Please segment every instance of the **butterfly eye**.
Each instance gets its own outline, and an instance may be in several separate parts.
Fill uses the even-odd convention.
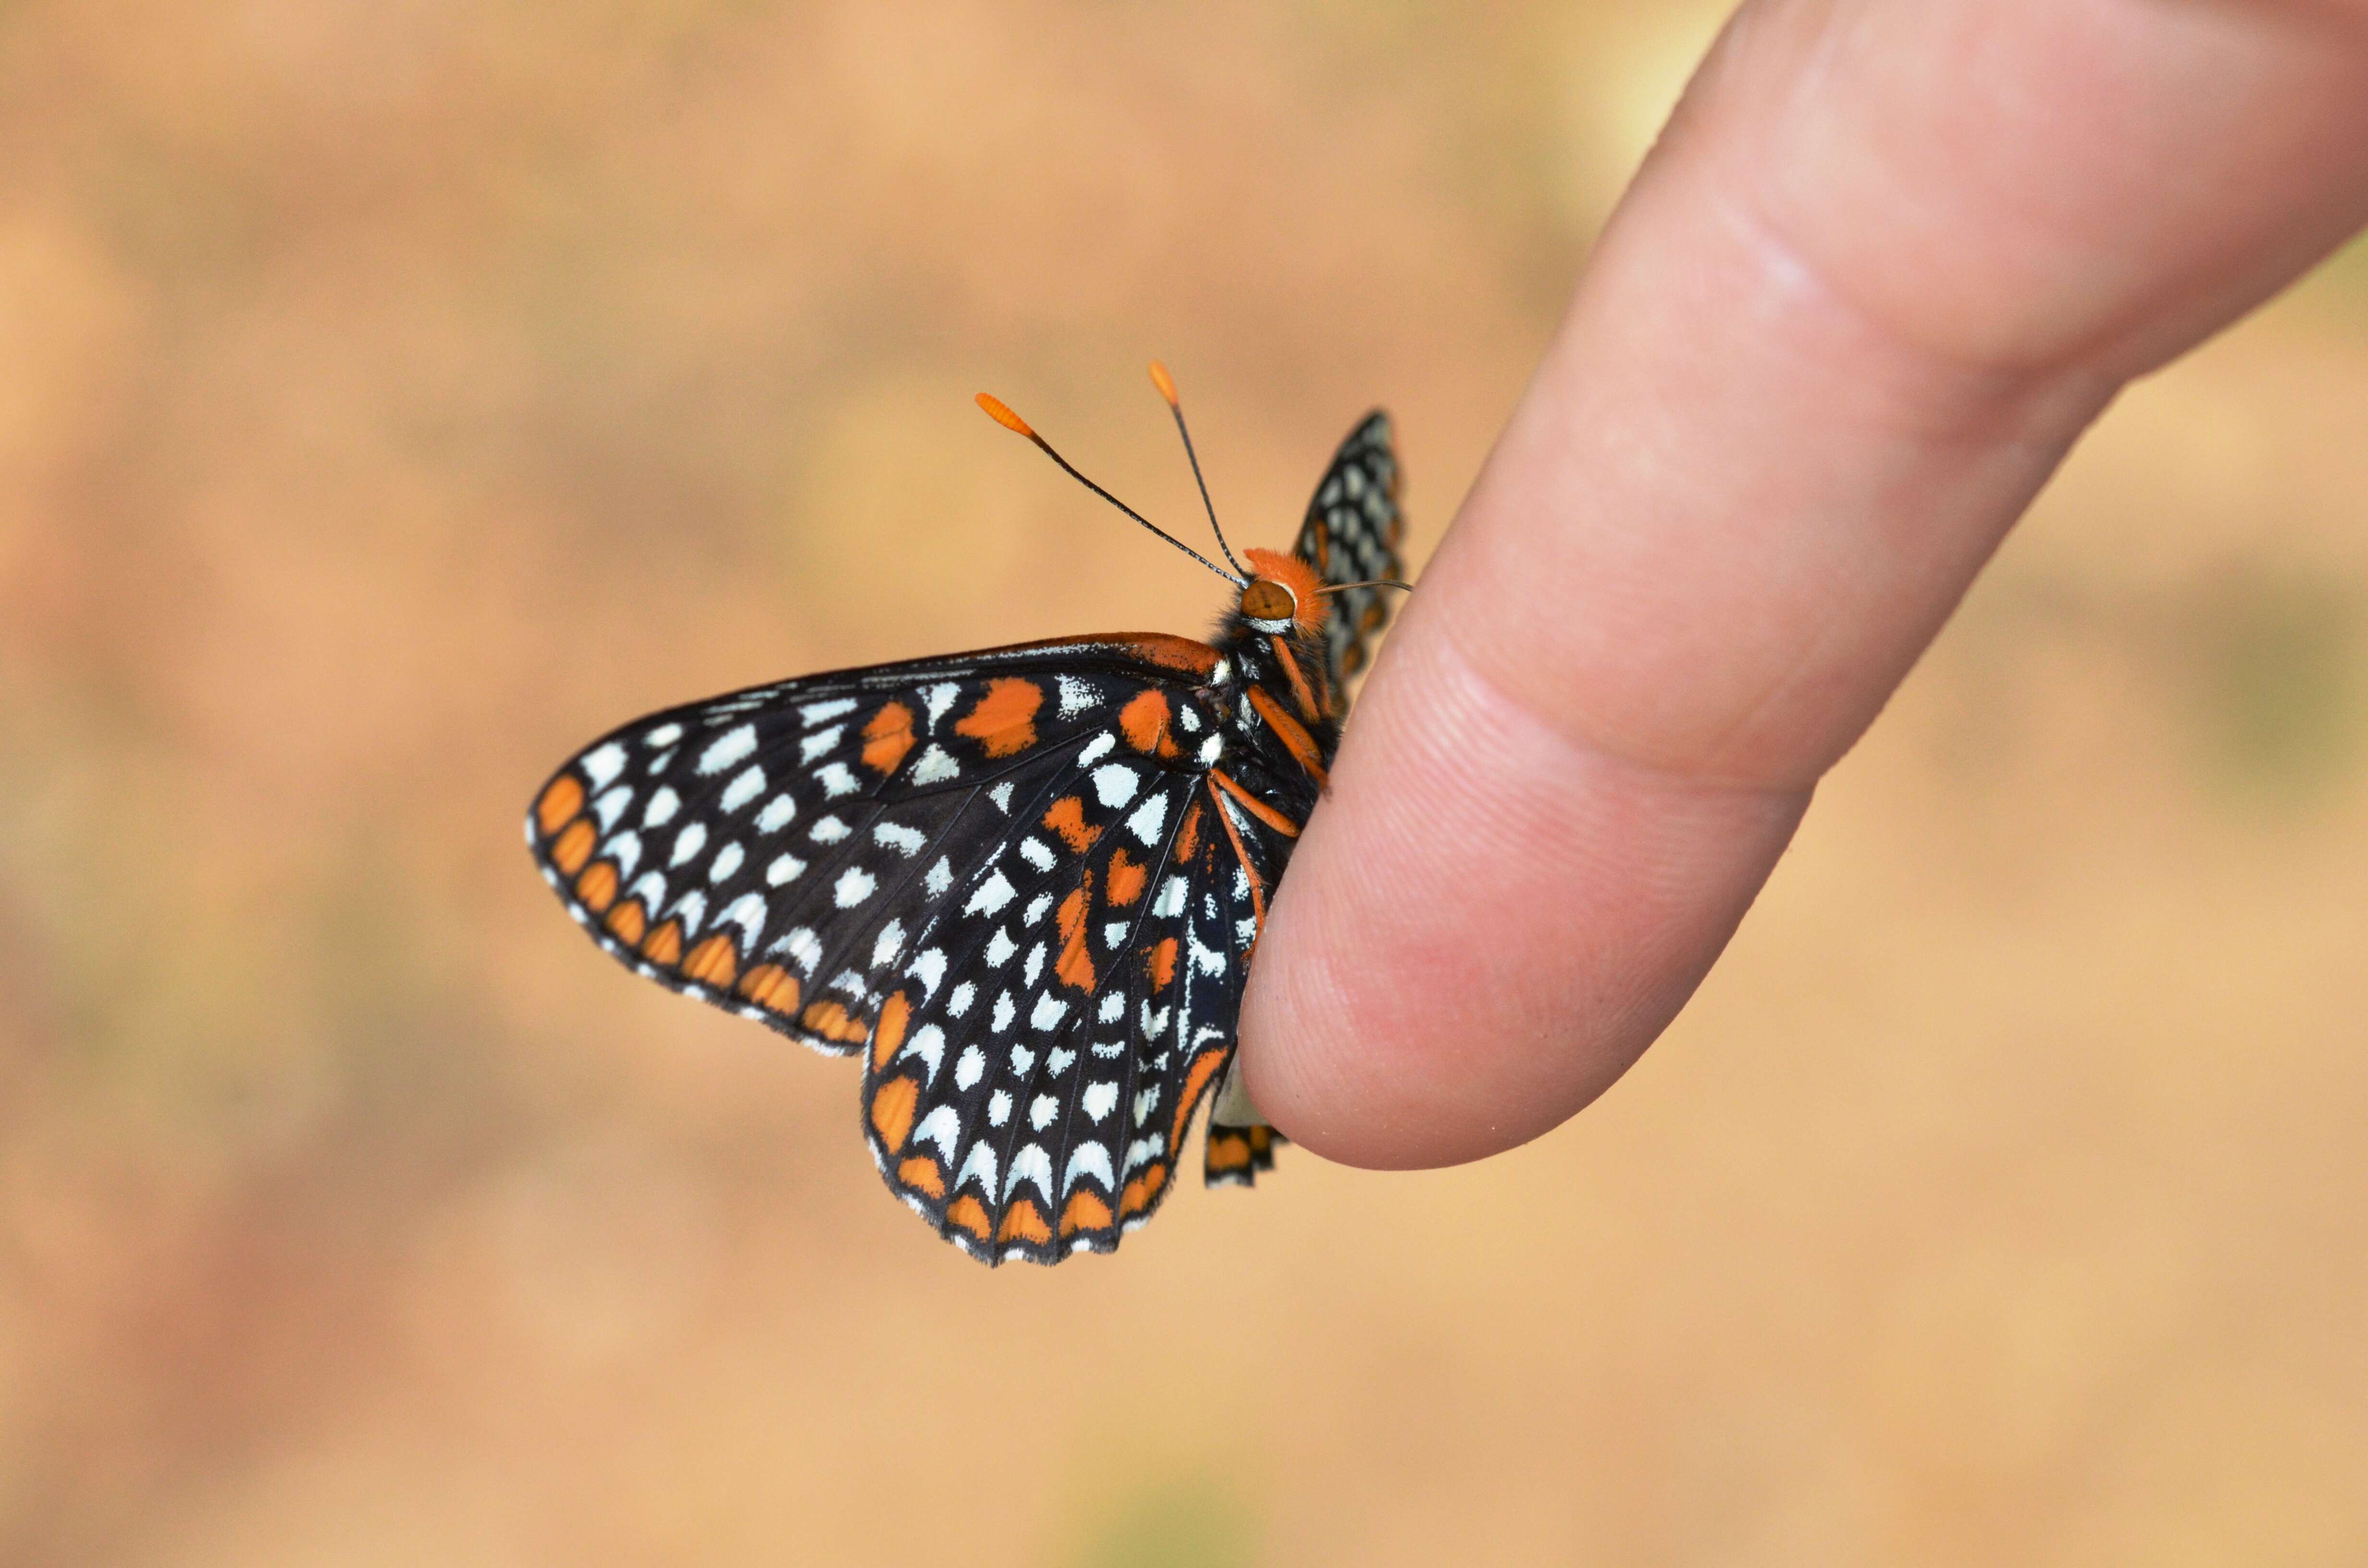
[[[1288,621],[1293,619],[1297,612],[1296,598],[1285,585],[1269,579],[1255,579],[1244,591],[1241,599],[1241,612],[1248,619],[1259,621]]]

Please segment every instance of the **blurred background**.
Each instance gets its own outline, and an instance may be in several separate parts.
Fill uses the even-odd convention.
[[[2085,444],[1819,804],[1726,960],[1669,1036],[1597,1108],[1540,1143],[1470,1169],[1367,1175],[1291,1152],[1256,1194],[1185,1192],[1116,1258],[987,1273],[932,1239],[878,1185],[856,1132],[856,1073],[631,978],[569,927],[518,845],[529,793],[576,744],[651,707],[802,671],[1064,632],[1203,627],[1218,601],[1203,573],[1110,515],[971,406],[995,390],[1117,492],[1190,533],[1197,503],[1143,361],[1173,365],[1235,538],[1282,544],[1333,442],[1376,401],[1398,415],[1417,558],[1435,541],[1529,372],[1588,244],[1722,16],[1717,3],[768,3],[765,0],[12,0],[0,37],[0,1562],[142,1565],[926,1562],[1207,1568],[1289,1563],[2336,1563],[2368,1559],[2368,253],[2356,247],[2192,358],[2132,391]]]

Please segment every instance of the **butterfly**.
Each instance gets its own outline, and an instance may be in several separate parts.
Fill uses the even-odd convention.
[[[1399,471],[1386,414],[1372,412],[1336,450],[1289,554],[1225,545],[1170,375],[1155,361],[1151,377],[1172,411],[1229,572],[1163,531],[1079,472],[1015,413],[984,393],[979,405],[1113,506],[1228,581],[1236,597],[1210,642],[1144,632],[1067,638],[805,676],[655,712],[614,731],[571,757],[534,797],[525,832],[542,875],[596,943],[637,973],[862,1065],[861,1131],[886,1183],[941,1235],[986,1264],[1109,1251],[1155,1212],[1172,1185],[1197,1108],[1212,1101],[1202,1166],[1208,1185],[1252,1185],[1281,1141],[1232,1076],[1238,1003],[1272,895],[1327,778],[1347,706],[1343,681],[1366,665],[1400,568]]]

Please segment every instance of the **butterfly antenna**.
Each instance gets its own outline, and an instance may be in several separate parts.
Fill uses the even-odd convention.
[[[1156,387],[1169,405],[1184,446],[1211,524],[1221,551],[1238,574],[1247,577],[1240,563],[1233,555],[1222,531],[1180,407],[1180,400],[1171,377],[1165,365],[1156,359],[1149,364],[1149,374]]]
[[[1010,408],[988,393],[976,394],[977,404],[999,424],[1031,441],[1070,476],[1137,523],[1238,587],[1247,585],[1247,575],[1229,573],[1145,518],[1074,467]]]
[[[1335,594],[1360,588],[1394,588],[1412,593],[1414,585],[1393,579],[1379,579],[1352,583],[1324,585],[1315,590],[1318,596]]]

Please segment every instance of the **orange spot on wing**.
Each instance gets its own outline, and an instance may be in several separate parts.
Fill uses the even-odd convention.
[[[1215,648],[1195,640],[1157,633],[1134,633],[1111,636],[1106,641],[1127,647],[1137,655],[1161,666],[1204,677],[1212,672],[1220,655]]]
[[[1144,1170],[1143,1174],[1128,1185],[1121,1196],[1119,1212],[1121,1219],[1146,1210],[1165,1183],[1167,1172],[1164,1164],[1155,1164]]]
[[[646,915],[639,899],[630,899],[610,912],[605,923],[608,929],[621,941],[630,947],[638,944],[646,930]]]
[[[1197,849],[1201,824],[1202,807],[1196,799],[1189,809],[1179,828],[1177,840],[1176,858],[1178,864],[1188,864]]]
[[[846,1008],[836,1000],[818,1000],[806,1007],[799,1021],[811,1031],[839,1044],[854,1044],[862,1041],[868,1032],[862,1023],[851,1017]]]
[[[1058,801],[1048,810],[1042,821],[1044,826],[1057,834],[1074,852],[1083,853],[1098,840],[1103,830],[1085,822],[1081,797],[1068,796]]]
[[[997,1233],[998,1243],[1021,1240],[1041,1245],[1052,1241],[1051,1228],[1030,1199],[1021,1197],[1011,1205]]]
[[[1125,705],[1120,715],[1121,730],[1129,744],[1139,752],[1148,755],[1156,752],[1166,741],[1172,716],[1171,705],[1166,694],[1156,688],[1146,688],[1139,693]]]
[[[954,725],[955,733],[979,742],[989,757],[999,758],[1015,755],[1035,744],[1038,737],[1032,721],[1043,702],[1043,688],[1033,681],[1017,677],[996,677],[989,682],[988,689],[971,710]]]
[[[1087,993],[1094,988],[1096,977],[1087,941],[1086,929],[1090,904],[1091,879],[1089,874],[1083,884],[1070,892],[1063,902],[1057,913],[1058,925],[1064,942],[1055,965],[1055,973],[1063,983]]]
[[[1205,1051],[1191,1062],[1177,1099],[1168,1142],[1170,1151],[1178,1149],[1190,1118],[1214,1074],[1224,1065],[1231,1054],[1230,1044]]]
[[[950,1206],[946,1215],[947,1221],[966,1231],[980,1242],[988,1241],[991,1224],[985,1210],[974,1195],[963,1194]]]
[[[619,883],[617,868],[613,862],[605,859],[593,863],[575,881],[576,897],[595,914],[605,912],[613,901]]]
[[[589,818],[577,818],[550,847],[551,861],[564,873],[571,876],[580,870],[589,857],[598,838],[597,830]]]
[[[1082,1230],[1091,1231],[1108,1229],[1113,1224],[1113,1217],[1108,1205],[1091,1191],[1080,1190],[1074,1194],[1064,1210],[1060,1223],[1060,1233],[1064,1239]]]
[[[874,1028],[871,1059],[875,1074],[883,1071],[903,1043],[911,1015],[911,1003],[907,993],[900,991],[888,997],[882,1005]]]
[[[883,776],[892,774],[916,743],[911,710],[900,702],[891,701],[882,707],[865,725],[862,733],[866,743],[861,755],[864,764]]]
[[[1177,937],[1169,937],[1157,943],[1147,954],[1147,962],[1155,990],[1164,990],[1173,980],[1176,968],[1178,948]]]
[[[737,974],[737,951],[731,938],[720,933],[712,936],[692,949],[682,968],[686,978],[722,988],[730,987]]]
[[[739,994],[751,1002],[777,1012],[787,1014],[793,1012],[800,999],[802,985],[797,977],[777,965],[762,964],[749,969],[740,979],[737,988]]]
[[[872,1096],[870,1109],[870,1119],[885,1150],[891,1156],[901,1151],[911,1131],[919,1086],[911,1077],[899,1076],[882,1084]]]
[[[1252,1162],[1252,1151],[1248,1140],[1241,1135],[1212,1136],[1207,1142],[1206,1164],[1210,1171],[1223,1173],[1248,1167]]]
[[[1121,846],[1114,852],[1109,870],[1108,898],[1113,906],[1124,908],[1132,905],[1141,895],[1147,882],[1148,870],[1146,866],[1133,861]]]
[[[537,801],[535,812],[541,832],[547,836],[571,819],[582,809],[585,794],[581,785],[573,775],[563,774],[549,785]]]
[[[669,920],[651,933],[642,945],[642,952],[655,963],[669,965],[677,963],[681,955],[681,928],[678,921]]]
[[[926,1156],[917,1156],[902,1161],[897,1169],[897,1176],[905,1185],[935,1199],[942,1198],[944,1190],[943,1175],[935,1161]]]

